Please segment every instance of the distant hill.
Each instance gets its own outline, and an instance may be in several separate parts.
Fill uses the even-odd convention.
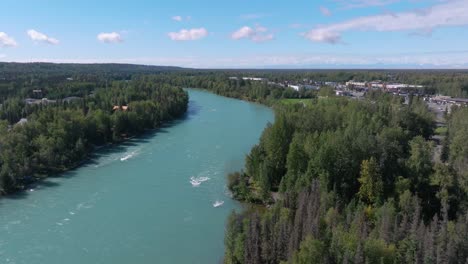
[[[50,63],[12,63],[0,62],[0,74],[36,73],[59,74],[68,74],[107,73],[155,73],[159,72],[183,70],[184,68],[179,67],[163,66],[136,65],[132,64],[78,64],[68,63],[64,64]]]

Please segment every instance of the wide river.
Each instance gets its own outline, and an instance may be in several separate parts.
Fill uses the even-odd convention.
[[[148,136],[132,140],[122,145],[101,150],[91,162],[60,177],[48,179],[34,188],[13,197],[0,199],[0,263],[59,264],[107,263],[111,264],[178,263],[218,263],[222,260],[225,223],[230,212],[240,205],[231,199],[226,189],[226,174],[241,169],[246,155],[258,139],[267,123],[273,121],[274,115],[270,109],[259,105],[218,96],[204,91],[189,89],[190,99],[187,117]]]

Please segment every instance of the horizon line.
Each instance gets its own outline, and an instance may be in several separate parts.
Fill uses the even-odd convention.
[[[403,66],[405,65],[395,66],[389,65],[383,66],[380,64],[368,64],[367,67],[361,67],[364,65],[355,65],[351,64],[341,67],[337,65],[333,66],[322,66],[316,65],[312,66],[288,65],[274,65],[262,66],[240,67],[233,66],[207,67],[194,67],[179,65],[149,64],[144,64],[124,62],[79,62],[81,61],[72,62],[36,61],[0,61],[3,64],[42,64],[65,65],[126,65],[135,66],[156,67],[175,68],[191,70],[284,70],[288,71],[295,70],[366,70],[372,70],[376,71],[381,70],[428,70],[453,71],[455,70],[468,71],[468,65],[459,67],[460,66],[446,67],[439,67],[431,65],[415,67],[417,66]],[[377,65],[381,67],[373,67]]]

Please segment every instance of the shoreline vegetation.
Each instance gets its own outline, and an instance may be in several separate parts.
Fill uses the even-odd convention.
[[[227,176],[228,186],[236,199],[250,206],[241,212],[233,212],[227,221],[224,263],[465,263],[468,258],[468,131],[468,108],[454,106],[446,116],[446,128],[437,130],[434,116],[421,97],[409,95],[407,102],[400,96],[372,90],[358,100],[335,96],[331,87],[322,87],[319,91],[302,89],[296,90],[262,81],[245,80],[240,76],[255,76],[281,83],[305,80],[341,82],[356,80],[370,81],[374,80],[395,81],[424,85],[423,94],[443,94],[467,98],[468,71],[366,70],[269,71],[253,70],[195,70],[121,65],[0,64],[0,126],[0,191],[7,193],[36,173],[45,174],[59,170],[86,156],[91,146],[115,142],[178,117],[187,111],[188,95],[180,87],[196,87],[224,96],[271,106],[275,113],[275,122],[266,127],[258,143],[247,156],[245,169]],[[434,136],[442,137],[440,158],[434,158]],[[25,98],[43,99],[32,104],[25,102]]]
[[[148,130],[158,128],[165,124],[182,116],[186,113],[188,104],[188,94],[180,88],[155,83],[149,76],[135,78],[130,81],[116,81],[104,88],[94,88],[92,94],[72,101],[57,101],[53,103],[25,104],[20,100],[15,98],[10,98],[4,101],[0,114],[7,117],[0,124],[0,193],[4,195],[23,190],[29,185],[50,175],[56,175],[78,167],[84,163],[97,147],[121,143],[136,135],[140,135]],[[19,123],[15,123],[15,116],[22,116],[28,113]]]
[[[441,163],[433,160],[435,121],[422,99],[415,98],[406,106],[398,96],[371,92],[363,101],[332,97],[322,100],[312,99],[311,104],[275,104],[275,122],[266,128],[259,142],[247,156],[245,170],[228,175],[228,186],[237,200],[256,206],[239,213],[233,212],[228,221],[225,242],[225,263],[464,263],[468,257],[468,143],[468,108],[453,108],[448,117],[448,130],[444,130],[446,138],[443,143],[443,153]]]

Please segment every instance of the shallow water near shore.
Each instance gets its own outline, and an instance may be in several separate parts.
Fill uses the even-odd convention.
[[[149,134],[131,140],[121,145],[100,150],[90,162],[59,177],[47,179],[28,191],[0,200],[0,263],[46,263],[50,264],[75,263],[219,263],[222,258],[225,221],[232,210],[239,208],[239,204],[231,199],[226,189],[226,174],[241,169],[246,155],[259,138],[267,123],[273,121],[273,112],[264,106],[218,96],[204,91],[189,89],[190,99],[189,110],[185,118]]]

